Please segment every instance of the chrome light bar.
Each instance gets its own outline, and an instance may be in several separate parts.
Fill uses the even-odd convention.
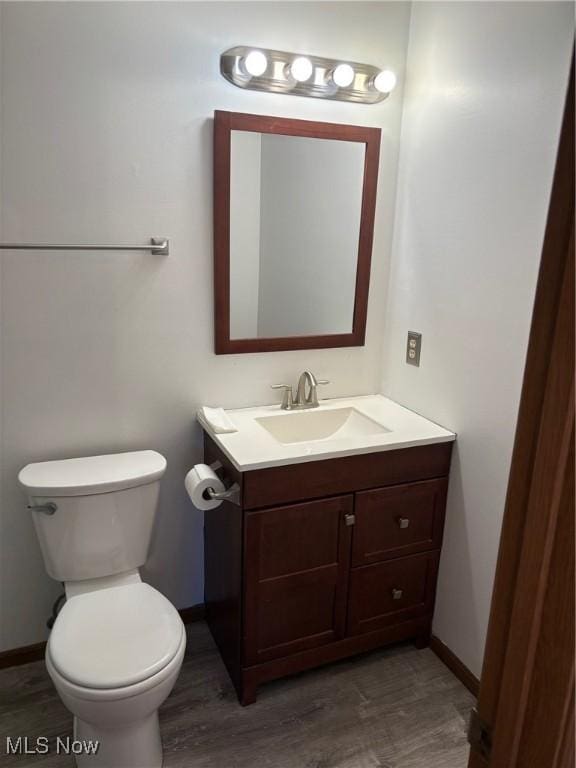
[[[220,64],[221,73],[228,81],[241,88],[290,95],[294,95],[370,104],[381,102],[388,97],[396,82],[396,76],[389,70],[383,70],[370,65],[267,49],[257,49],[244,46],[238,46],[228,50],[221,55]]]

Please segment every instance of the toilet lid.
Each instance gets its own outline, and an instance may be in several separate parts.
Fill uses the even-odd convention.
[[[48,643],[48,652],[53,665],[61,675],[71,682],[87,688],[110,689],[132,685],[150,677],[165,667],[177,653],[185,630],[177,610],[163,595],[147,584],[137,583],[77,595],[67,600],[57,618]]]

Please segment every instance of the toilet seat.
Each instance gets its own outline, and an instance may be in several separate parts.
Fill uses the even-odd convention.
[[[151,677],[129,686],[110,689],[87,688],[69,681],[55,668],[47,648],[45,659],[47,670],[61,697],[96,705],[109,705],[115,703],[130,702],[131,706],[140,697],[154,696],[154,691],[160,689],[167,681],[171,687],[180,669],[186,649],[186,633],[184,632],[180,646],[174,658],[162,669]],[[74,707],[69,707],[70,711],[75,711]]]
[[[54,669],[64,680],[85,690],[109,691],[135,686],[156,677],[161,678],[161,673],[179,653],[185,640],[184,626],[177,611],[163,595],[149,585],[138,583],[106,588],[73,596],[64,605],[57,618],[48,643],[47,658]]]

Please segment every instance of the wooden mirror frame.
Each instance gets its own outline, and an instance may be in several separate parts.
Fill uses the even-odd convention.
[[[292,350],[360,346],[364,345],[368,301],[381,131],[376,128],[318,122],[221,111],[214,112],[214,286],[215,354],[247,353]],[[230,339],[230,198],[231,134],[233,130],[365,143],[365,156],[353,322],[351,333],[267,338]]]

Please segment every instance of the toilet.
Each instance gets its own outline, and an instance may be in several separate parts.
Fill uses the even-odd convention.
[[[186,646],[185,627],[176,609],[162,594],[141,580],[139,569],[146,561],[157,507],[160,482],[166,467],[164,456],[149,450],[29,464],[20,471],[18,480],[27,494],[47,572],[52,578],[65,583],[66,600],[54,624],[46,649],[46,667],[63,702],[74,716],[74,740],[88,743],[86,753],[75,754],[79,768],[159,768],[162,764],[162,748],[157,711],[172,690],[180,670]],[[88,752],[96,741],[99,747],[94,755]]]

